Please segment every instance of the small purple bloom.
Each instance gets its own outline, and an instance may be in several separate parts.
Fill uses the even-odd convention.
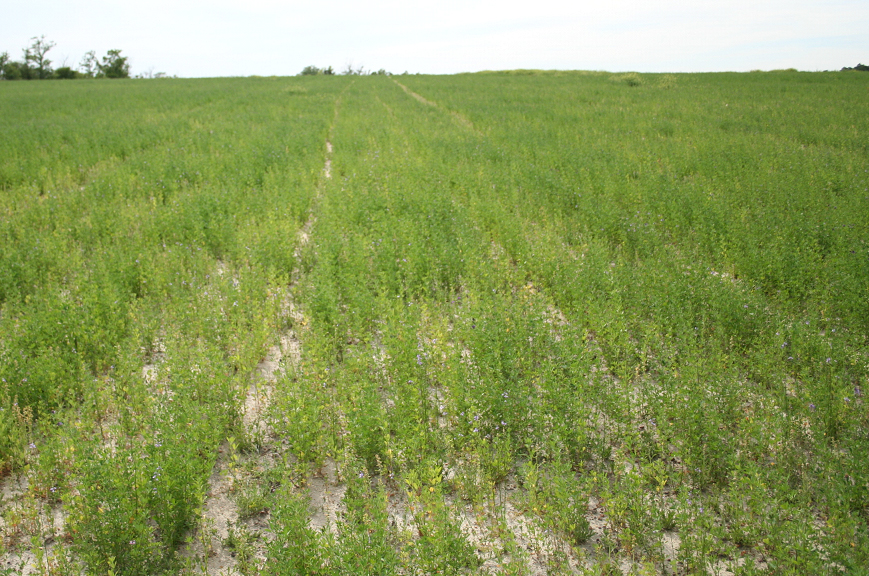
[[[810,410],[815,411],[816,409],[816,405],[814,403],[810,403],[809,406]]]

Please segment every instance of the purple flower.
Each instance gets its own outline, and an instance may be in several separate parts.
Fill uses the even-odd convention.
[[[809,406],[810,410],[815,411],[816,409],[816,405],[814,403],[810,403]]]
[[[856,397],[860,397],[863,395],[862,390],[860,386],[855,386],[854,391],[855,398]]]

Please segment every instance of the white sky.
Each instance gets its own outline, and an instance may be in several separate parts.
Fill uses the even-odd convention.
[[[0,28],[0,49],[19,61],[32,36],[43,36],[57,45],[48,55],[54,66],[77,67],[86,50],[95,50],[100,57],[110,49],[121,49],[132,65],[133,75],[149,71],[189,77],[298,74],[305,65],[381,69],[435,74],[521,68],[661,72],[680,72],[796,68],[803,70],[832,70],[869,62],[869,0],[599,0],[594,2],[542,0],[451,0],[423,3],[394,0],[353,1],[191,0],[4,0]]]

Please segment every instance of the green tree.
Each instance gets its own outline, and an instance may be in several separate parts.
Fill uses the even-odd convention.
[[[84,55],[79,65],[80,73],[84,76],[91,78],[95,77],[98,71],[99,62],[95,53],[92,49]]]
[[[354,69],[352,64],[348,63],[345,68],[342,72],[343,75],[365,75],[366,73],[363,66],[358,67],[360,68]]]
[[[31,46],[24,49],[24,61],[25,67],[32,69],[34,73],[30,76],[37,79],[44,79],[52,77],[51,60],[46,58],[47,53],[55,46],[55,42],[46,41],[44,36],[39,37],[33,37]]]
[[[111,78],[129,78],[130,68],[127,57],[121,56],[121,50],[116,49],[107,51],[107,55],[102,58],[102,63],[97,63],[99,77]]]

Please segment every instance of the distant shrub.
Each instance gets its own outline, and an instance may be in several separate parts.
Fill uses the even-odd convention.
[[[312,75],[334,75],[335,73],[333,67],[330,66],[322,69],[312,65],[305,67],[299,75],[305,76]]]
[[[57,79],[75,79],[81,76],[81,74],[75,70],[69,67],[62,67],[55,70],[54,77]]]
[[[7,80],[28,80],[33,77],[32,70],[23,63],[15,61],[11,61],[4,64],[2,72],[2,77]]]

